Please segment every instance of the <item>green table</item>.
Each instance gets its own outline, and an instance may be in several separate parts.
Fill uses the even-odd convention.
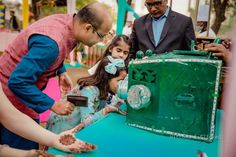
[[[125,117],[114,113],[100,120],[77,133],[76,136],[81,139],[86,141],[97,145],[98,149],[92,152],[75,155],[77,157],[142,157],[174,157],[178,156],[185,157],[197,157],[197,151],[200,150],[207,153],[208,157],[215,157],[220,156],[220,146],[222,139],[220,132],[220,118],[223,112],[220,110],[217,111],[215,137],[213,143],[206,143],[204,142],[165,136],[159,135],[136,128],[128,126],[125,122]],[[61,155],[65,155],[66,153],[60,151],[50,147],[49,152],[51,153]]]

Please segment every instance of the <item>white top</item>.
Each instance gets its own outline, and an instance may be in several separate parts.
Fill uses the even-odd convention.
[[[95,72],[98,66],[101,61],[98,61],[96,64],[89,69],[88,68],[88,73],[91,75],[93,75]]]
[[[211,29],[209,29],[209,37],[216,38],[216,36],[215,32]],[[206,37],[207,35],[207,31],[201,33],[197,33],[197,37]]]
[[[126,36],[130,36],[132,32],[132,28],[126,25],[125,26],[123,29],[123,34],[128,35]]]

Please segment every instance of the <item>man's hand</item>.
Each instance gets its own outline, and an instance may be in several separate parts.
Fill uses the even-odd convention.
[[[68,74],[66,73],[68,72],[65,72],[59,75],[59,85],[61,94],[61,98],[62,97],[66,94],[72,89],[73,85],[72,81]]]
[[[232,44],[232,43],[231,39],[227,38],[228,39],[224,39],[224,42],[223,40],[222,44],[226,49],[230,49]]]
[[[207,44],[205,48],[205,51],[213,52],[213,56],[221,57],[225,63],[228,63],[232,57],[231,51],[230,53],[229,50],[225,48],[222,44],[210,43],[212,44]]]
[[[51,110],[57,114],[62,115],[67,115],[72,113],[74,109],[74,105],[71,103],[67,101],[58,100],[60,101],[56,101],[51,108]]]

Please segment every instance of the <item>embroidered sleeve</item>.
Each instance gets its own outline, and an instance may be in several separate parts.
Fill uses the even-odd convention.
[[[11,75],[8,82],[8,86],[21,101],[23,103],[34,110],[38,113],[41,113],[51,108],[54,103],[54,100],[45,94],[37,87],[35,83],[38,79],[55,61],[58,55],[59,51],[58,47],[55,41],[50,38],[46,36],[40,35],[32,35],[29,40],[29,50],[25,56],[23,57],[21,61],[14,70]]]
[[[99,90],[95,87],[84,87],[82,91],[82,95],[88,97],[88,107],[80,107],[81,117],[81,122],[85,124],[85,126],[91,125],[90,124],[95,122],[105,116],[102,113],[102,109],[101,111],[97,111],[99,103],[100,100],[98,98],[99,94]]]

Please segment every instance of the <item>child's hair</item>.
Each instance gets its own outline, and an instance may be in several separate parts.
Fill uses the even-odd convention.
[[[129,53],[125,61],[125,64],[128,65],[129,60],[130,56],[130,52],[132,47],[132,43],[129,37],[125,35],[121,34],[119,35],[117,35],[115,36],[107,47],[105,51],[104,50],[104,54],[101,59],[109,55],[111,55],[111,53],[109,49],[110,49],[119,45],[119,42],[122,41],[128,45],[130,46]]]
[[[78,79],[77,83],[80,85],[80,89],[81,89],[86,86],[94,86],[98,87],[98,88],[100,92],[99,99],[107,99],[107,98],[109,91],[109,86],[108,82],[113,78],[118,77],[121,71],[126,70],[127,72],[127,68],[126,66],[122,68],[117,67],[116,66],[117,70],[115,74],[111,74],[105,71],[105,66],[109,64],[107,63],[111,63],[111,61],[107,58],[112,56],[105,56],[100,62],[94,74],[90,76]]]

